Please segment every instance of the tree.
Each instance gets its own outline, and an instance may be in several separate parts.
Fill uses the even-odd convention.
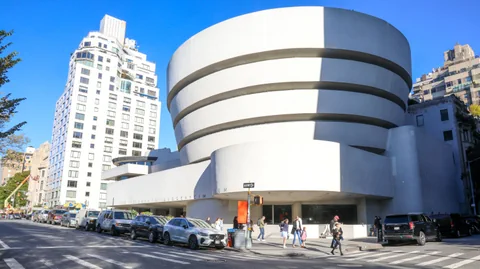
[[[17,173],[11,178],[7,182],[4,187],[0,187],[0,208],[2,208],[5,200],[19,185],[30,173],[30,171],[21,172]],[[27,205],[27,197],[26,193],[28,190],[28,180],[18,191],[15,195],[14,198],[15,203],[11,206],[17,207],[21,207]],[[11,201],[8,202],[11,203]]]
[[[472,116],[478,119],[479,117],[480,119],[480,105],[475,104],[471,104],[473,105],[470,105],[469,109]]]
[[[15,134],[27,123],[25,121],[16,124],[8,128],[5,125],[11,121],[17,110],[18,105],[26,98],[11,98],[11,94],[7,94],[3,95],[0,91],[0,155],[2,158],[2,163],[10,157],[12,157],[7,153],[11,150],[22,151],[24,146],[29,142],[29,139],[23,135],[19,135]],[[13,34],[13,31],[8,32],[0,29],[0,88],[10,81],[7,75],[8,71],[21,61],[21,59],[17,57],[18,53],[14,51],[4,55],[6,50],[12,43],[10,42],[3,45],[5,39]]]

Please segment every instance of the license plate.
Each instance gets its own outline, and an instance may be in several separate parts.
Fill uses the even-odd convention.
[[[400,227],[394,227],[394,230],[400,230]]]
[[[215,244],[220,244],[220,240],[215,240]]]

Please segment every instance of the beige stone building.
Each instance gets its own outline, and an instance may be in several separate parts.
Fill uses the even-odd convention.
[[[34,152],[35,148],[28,146],[24,153],[20,152],[9,151],[8,155],[10,156],[9,160],[2,160],[1,165],[1,169],[0,186],[6,184],[9,179],[14,176],[17,172],[29,171],[31,167],[31,159]]]
[[[47,141],[40,145],[40,147],[35,150],[29,160],[29,165],[31,168],[31,176],[29,180],[28,199],[28,207],[32,207],[38,205],[44,205],[45,201],[45,193],[47,182],[49,161],[50,143]]]
[[[444,52],[444,65],[438,68],[434,68],[430,73],[422,75],[419,79],[418,77],[413,87],[412,97],[421,102],[454,94],[468,106],[472,104],[480,104],[480,57],[476,56],[473,50],[468,44],[464,45],[456,44],[453,49]]]

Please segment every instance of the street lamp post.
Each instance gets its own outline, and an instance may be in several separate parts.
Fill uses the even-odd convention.
[[[476,206],[474,187],[472,177],[471,170],[471,166],[470,164],[480,159],[480,157],[479,157],[475,159],[470,161],[467,161],[467,165],[469,174],[470,187],[471,191],[472,203],[473,211],[474,215],[477,215]]]

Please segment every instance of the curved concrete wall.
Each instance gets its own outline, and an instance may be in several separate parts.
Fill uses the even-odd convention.
[[[411,83],[410,49],[407,40],[399,31],[384,21],[367,15],[346,10],[318,7],[295,7],[262,11],[237,17],[215,25],[199,33],[184,43],[173,55],[168,68],[168,92],[167,102],[174,124],[177,141],[184,164],[200,161],[209,158],[212,152],[226,146],[260,140],[283,139],[290,137],[294,139],[324,139],[361,147],[384,149],[388,129],[404,124],[404,112]],[[352,134],[358,132],[377,138],[375,140]],[[293,125],[301,128],[297,130],[292,130]]]

